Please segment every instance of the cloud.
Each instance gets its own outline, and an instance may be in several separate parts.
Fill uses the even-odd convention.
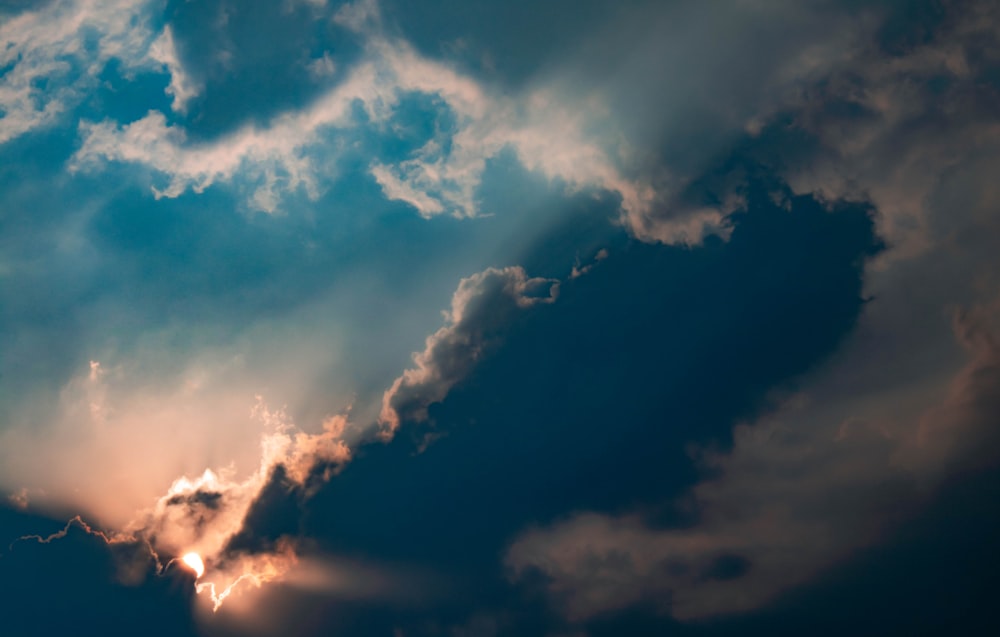
[[[0,587],[4,592],[5,617],[4,634],[14,636],[57,634],[80,631],[102,634],[135,634],[181,636],[198,634],[191,622],[192,575],[183,569],[173,568],[154,576],[153,560],[142,542],[114,541],[76,518],[61,529],[46,536],[16,543],[9,551],[5,541],[3,546],[4,554],[0,562]],[[23,521],[32,525],[53,524],[50,520],[26,517]]]
[[[333,76],[336,72],[337,68],[329,52],[325,52],[322,56],[315,59],[306,66],[311,76],[317,80]]]
[[[74,157],[74,168],[91,167],[100,160],[135,161],[147,164],[157,172],[168,175],[169,181],[164,189],[152,189],[156,197],[177,197],[189,188],[200,193],[217,181],[232,179],[239,170],[246,168],[251,176],[264,182],[251,194],[255,206],[270,213],[276,210],[278,196],[274,190],[279,187],[294,190],[302,185],[311,196],[316,197],[316,189],[308,159],[297,151],[311,141],[308,136],[312,131],[302,123],[318,118],[330,122],[344,115],[351,97],[337,94],[301,118],[290,118],[263,134],[251,127],[243,129],[221,141],[195,148],[184,148],[186,134],[182,128],[168,125],[162,113],[151,112],[144,118],[122,127],[108,121],[100,123],[81,123],[80,129],[85,141]]]
[[[156,545],[172,556],[195,551],[211,566],[210,560],[222,555],[232,537],[238,533],[252,505],[279,466],[290,483],[303,485],[314,463],[343,464],[350,460],[350,451],[341,438],[342,429],[334,427],[312,435],[294,431],[283,411],[270,411],[261,400],[254,408],[254,416],[265,424],[266,432],[261,438],[261,460],[257,470],[245,478],[237,480],[234,467],[213,471],[207,468],[199,477],[178,477],[150,511],[144,512],[132,524],[155,539]],[[305,455],[318,449],[320,453]]]
[[[365,43],[364,54],[331,89],[300,110],[290,110],[261,125],[251,123],[212,141],[189,142],[181,125],[167,125],[165,116],[154,111],[134,123],[80,121],[83,144],[72,160],[73,167],[95,169],[104,161],[139,163],[166,179],[166,185],[154,188],[156,196],[176,197],[188,190],[200,192],[216,183],[250,183],[246,202],[252,208],[275,213],[287,197],[302,189],[311,200],[336,179],[335,161],[358,128],[371,127],[386,135],[386,122],[399,110],[401,98],[412,92],[436,96],[455,119],[454,128],[438,132],[408,157],[372,160],[371,172],[387,198],[407,202],[427,217],[443,213],[468,218],[482,213],[476,194],[489,159],[511,149],[522,164],[573,191],[599,189],[620,195],[623,223],[642,240],[695,245],[711,234],[728,234],[727,216],[736,206],[680,206],[674,197],[687,178],[650,178],[635,171],[634,148],[606,125],[611,112],[607,99],[594,91],[582,98],[560,85],[525,86],[519,94],[509,97],[443,63],[422,56],[409,43],[387,34],[376,2],[361,2],[340,7],[334,21],[358,34]],[[96,84],[96,75],[110,59],[123,60],[129,68],[164,69],[169,73],[173,110],[184,115],[204,87],[180,62],[176,31],[168,24],[157,35],[149,28],[152,5],[111,1],[94,5],[55,3],[43,11],[23,14],[6,26],[20,25],[8,58],[19,60],[7,76],[16,79],[5,102],[7,138],[45,124],[80,101]],[[95,59],[88,61],[88,73],[59,90],[36,95],[30,86],[39,78],[54,74],[68,52],[82,55],[81,37],[96,25],[103,35]],[[337,68],[326,53],[311,63],[312,73],[327,76]],[[367,120],[355,118],[354,103],[362,104]],[[22,38],[25,24],[39,34],[32,40]],[[789,83],[804,76],[792,73]]]
[[[608,250],[605,248],[600,248],[595,254],[592,262],[585,265],[581,265],[578,260],[571,270],[569,277],[572,280],[580,277],[589,272],[600,262],[608,258],[609,254]]]
[[[741,207],[731,182],[702,198],[701,171],[732,148],[777,166],[799,192],[873,201],[890,256],[866,273],[867,291],[876,296],[834,365],[804,379],[803,399],[737,431],[733,453],[705,452],[702,459],[715,473],[691,493],[703,516],[692,529],[662,529],[643,515],[594,511],[524,533],[509,553],[509,565],[516,575],[538,568],[548,575],[553,599],[576,621],[645,601],[686,620],[761,607],[856,549],[882,540],[953,474],[990,461],[996,383],[995,311],[984,306],[956,317],[954,330],[974,360],[960,371],[951,337],[941,337],[942,306],[970,306],[996,285],[996,10],[989,3],[967,3],[925,39],[889,53],[865,10],[856,21],[825,3],[804,9],[792,2],[744,3],[722,20],[695,2],[631,15],[644,29],[620,28],[568,65],[594,68],[594,77],[550,81],[568,70],[559,64],[535,80],[503,87],[421,53],[394,35],[375,2],[348,4],[336,15],[364,44],[359,60],[341,60],[316,47],[297,59],[315,84],[330,88],[278,115],[254,119],[235,112],[223,134],[206,134],[196,121],[212,94],[214,76],[183,65],[179,53],[191,51],[182,25],[152,28],[154,6],[131,2],[51,2],[1,25],[0,142],[76,117],[110,60],[120,60],[125,72],[168,73],[174,114],[193,115],[189,121],[155,110],[136,120],[81,121],[71,182],[95,187],[107,161],[128,164],[152,174],[157,199],[231,186],[250,207],[272,213],[317,197],[340,180],[339,161],[360,158],[384,198],[410,205],[423,217],[489,215],[481,199],[492,159],[509,156],[565,191],[620,199],[620,220],[633,236],[649,242],[698,245],[711,234],[728,237],[732,212]],[[294,507],[353,458],[358,445],[378,431],[387,440],[403,425],[433,420],[434,407],[496,349],[524,310],[556,300],[558,280],[531,277],[521,268],[492,268],[461,281],[445,320],[380,398],[363,397],[366,427],[352,425],[350,414],[298,419],[316,426],[301,432],[283,412],[260,404],[245,414],[279,357],[299,367],[287,383],[331,393],[333,383],[317,381],[325,361],[302,364],[304,352],[281,349],[289,337],[264,332],[271,326],[303,323],[280,317],[252,336],[274,344],[261,366],[268,370],[231,375],[212,355],[198,359],[177,374],[157,373],[152,381],[100,354],[65,387],[51,418],[17,420],[0,438],[0,475],[20,507],[73,503],[108,525],[134,519],[130,531],[168,555],[203,552],[210,570],[199,584],[217,602],[238,581],[240,589],[289,576],[304,563],[295,528],[270,527],[260,521],[276,500]],[[178,267],[172,241],[186,241],[182,232],[161,250],[146,250],[141,238],[125,237],[134,254],[127,262],[118,253],[106,259],[116,270],[135,267],[138,279]],[[107,293],[88,282],[79,292],[80,322],[132,325],[145,314],[90,301]],[[416,94],[432,121],[426,139],[389,153]],[[59,233],[84,244],[94,234],[119,233],[120,217],[81,215]],[[268,259],[302,249],[314,258],[328,222],[301,233],[297,226]],[[399,368],[381,374],[338,361],[337,372],[380,392]],[[229,250],[211,268],[247,267],[253,298],[268,302],[274,290],[255,282],[257,265],[230,264]],[[614,262],[576,264],[569,277],[621,273]],[[0,275],[18,278],[26,271],[18,259],[0,264]],[[156,204],[171,215],[196,197]],[[267,218],[264,232],[285,233],[284,220]],[[170,283],[186,292],[192,265]],[[368,274],[337,302],[385,273]],[[193,315],[172,307],[167,320],[182,322]],[[52,262],[24,247],[25,262]],[[77,255],[64,259],[76,275],[83,264]],[[943,396],[941,376],[952,374],[951,390]],[[41,304],[17,318],[46,315]],[[337,260],[337,279],[353,279]],[[818,323],[802,328],[815,341]]]
[[[293,582],[323,569],[313,560],[300,568],[297,529],[284,526],[304,501],[352,460],[354,447],[374,439],[390,440],[402,420],[423,420],[431,403],[440,400],[499,343],[500,336],[519,311],[556,300],[558,281],[528,277],[521,267],[491,268],[461,280],[454,294],[446,325],[427,338],[426,350],[413,356],[418,367],[404,372],[384,395],[380,422],[364,427],[350,422],[348,412],[326,417],[316,434],[298,429],[284,409],[270,409],[259,395],[249,417],[261,429],[257,468],[248,474],[238,471],[236,457],[247,455],[226,444],[233,463],[176,478],[152,506],[139,506],[173,466],[193,464],[205,456],[201,447],[209,445],[202,434],[207,417],[214,418],[213,428],[246,437],[244,429],[229,422],[240,392],[229,386],[224,401],[218,387],[219,370],[189,370],[178,388],[160,387],[150,393],[129,391],[121,369],[106,369],[96,360],[64,389],[61,419],[74,427],[76,440],[68,450],[48,445],[31,455],[33,465],[42,455],[51,459],[33,481],[50,489],[34,506],[84,505],[117,532],[101,532],[80,517],[74,519],[80,527],[110,543],[122,543],[148,549],[141,563],[129,562],[127,571],[153,562],[160,573],[189,553],[197,553],[206,570],[197,580],[197,588],[215,612],[234,592],[281,579],[297,568]],[[4,433],[4,449],[30,449],[23,433],[13,430]],[[21,462],[5,462],[6,481],[31,475]],[[162,444],[154,443],[149,435],[153,425],[164,425]],[[66,530],[49,538],[27,537],[47,543],[66,536]],[[203,391],[217,407],[213,415],[201,398]],[[130,489],[117,488],[121,475],[129,475]],[[24,489],[12,496],[18,502],[28,494]],[[192,407],[198,419],[190,420]]]
[[[511,547],[506,560],[516,578],[536,569],[547,576],[551,600],[575,622],[646,602],[681,620],[694,620],[756,609],[811,581],[861,548],[892,540],[893,533],[943,492],[946,484],[996,465],[998,375],[996,302],[984,301],[998,285],[992,254],[997,251],[995,210],[1000,200],[992,178],[1000,147],[994,76],[1000,62],[996,55],[998,12],[993,2],[944,5],[945,16],[919,38],[895,40],[888,30],[870,30],[838,62],[771,105],[774,114],[747,125],[752,156],[778,168],[797,192],[814,193],[828,201],[866,201],[875,205],[878,228],[890,247],[865,270],[865,290],[873,296],[857,328],[831,365],[807,378],[803,394],[760,422],[736,427],[732,453],[708,452],[701,455],[711,474],[678,507],[693,506],[701,521],[686,530],[654,526],[640,511],[620,516],[588,511],[524,533]],[[943,323],[946,307],[973,307],[955,314],[950,332]],[[955,340],[969,353],[960,365]]]
[[[955,335],[971,355],[968,363],[952,378],[945,397],[919,414],[916,421],[857,415],[844,420],[831,419],[831,405],[812,405],[804,396],[788,402],[778,413],[759,422],[736,427],[732,452],[702,451],[700,457],[709,474],[680,505],[698,512],[699,519],[691,528],[670,529],[653,527],[639,512],[620,516],[581,512],[553,525],[526,530],[510,547],[505,561],[515,579],[537,569],[546,577],[548,595],[571,621],[580,621],[648,601],[679,620],[695,620],[756,609],[810,580],[859,549],[876,544],[911,517],[958,470],[967,473],[995,466],[1000,402],[1000,350],[996,342],[1000,303],[955,314]],[[902,407],[912,398],[906,394],[896,399]]]
[[[376,0],[357,0],[353,2],[345,2],[338,10],[334,16],[334,21],[354,31],[360,32],[376,30],[380,28],[382,19],[379,5]]]
[[[580,11],[582,24],[559,20],[550,25],[538,25],[533,34],[543,34],[533,47],[507,52],[501,37],[493,45],[500,66],[526,58],[531,72],[517,86],[528,96],[536,89],[558,97],[561,104],[573,104],[578,113],[600,104],[603,125],[590,122],[587,130],[609,143],[630,181],[649,188],[647,205],[627,206],[623,221],[636,237],[649,241],[696,245],[709,235],[727,236],[729,215],[740,206],[727,193],[705,196],[698,184],[738,152],[750,128],[770,121],[774,113],[851,60],[881,22],[887,8],[866,3],[849,7],[837,2],[803,4],[781,0],[761,2],[736,2],[718,6],[687,2],[643,2],[605,6],[596,4]],[[491,40],[490,34],[478,33],[481,39]],[[551,42],[564,44],[554,51]]]
[[[171,78],[166,92],[173,97],[172,105],[173,111],[184,114],[187,110],[188,102],[199,94],[200,87],[188,74],[179,60],[172,29],[168,24],[157,39],[150,45],[149,56],[154,60],[163,64],[169,73]]]
[[[14,506],[19,509],[26,510],[30,502],[29,491],[26,487],[23,487],[8,496],[8,501]]]
[[[205,558],[207,572],[199,581],[199,592],[208,592],[215,610],[243,581],[258,586],[275,579],[281,579],[298,562],[294,536],[278,531],[278,537],[268,540],[253,523],[254,516],[263,515],[271,525],[278,517],[261,508],[278,501],[293,502],[308,495],[339,472],[353,457],[345,438],[353,428],[353,438],[361,443],[370,439],[369,430],[351,425],[346,414],[325,419],[321,433],[311,434],[296,430],[284,410],[270,410],[259,398],[252,414],[269,429],[261,441],[262,455],[259,470],[242,481],[208,470],[197,479],[179,478],[151,511],[134,523],[153,545],[175,556],[192,550]],[[425,351],[413,355],[416,367],[405,371],[384,394],[377,438],[389,441],[404,421],[425,421],[429,405],[443,399],[451,388],[469,374],[483,357],[498,346],[500,337],[518,313],[535,305],[555,302],[559,281],[528,277],[521,267],[498,268],[491,268],[461,280],[453,296],[450,311],[445,313],[447,324],[427,338]]]
[[[503,333],[518,313],[535,305],[553,303],[558,295],[559,282],[551,279],[529,278],[520,266],[499,269],[491,268],[462,280],[452,298],[450,311],[445,312],[446,325],[427,337],[424,350],[413,355],[415,367],[406,370],[384,394],[379,422],[382,437],[391,438],[404,421],[422,422],[427,420],[429,406],[444,399],[451,388],[466,377],[480,360],[498,346]]]
[[[371,174],[381,187],[383,192],[388,199],[402,201],[417,209],[421,216],[428,218],[443,212],[444,208],[439,200],[430,196],[425,192],[413,187],[408,180],[401,179],[391,168],[376,163],[371,169]]]
[[[691,213],[674,222],[660,224],[654,233],[645,219],[654,205],[655,193],[648,183],[626,176],[616,160],[616,149],[589,132],[607,115],[598,98],[570,105],[543,87],[512,98],[494,93],[486,86],[440,62],[423,57],[406,42],[385,36],[374,3],[343,6],[337,21],[359,32],[367,42],[364,56],[347,72],[344,80],[300,110],[280,114],[264,126],[248,125],[211,142],[188,143],[185,131],[156,112],[124,126],[112,121],[80,123],[83,144],[73,158],[73,167],[97,169],[104,160],[143,164],[167,179],[167,187],[153,189],[157,197],[176,197],[189,189],[199,193],[215,183],[233,181],[239,176],[259,184],[247,201],[254,208],[274,213],[284,197],[302,187],[311,199],[332,179],[327,173],[343,145],[356,129],[369,126],[386,135],[386,124],[399,110],[402,97],[414,93],[435,96],[455,119],[455,127],[440,131],[406,158],[373,160],[370,171],[388,198],[407,202],[426,217],[446,213],[464,218],[481,214],[476,195],[489,159],[510,148],[525,167],[565,185],[569,191],[595,189],[611,191],[621,197],[622,214],[629,227],[640,237],[667,242],[696,243],[725,225],[718,210]],[[196,89],[176,63],[172,32],[167,28],[153,46],[154,58],[169,66],[175,110],[182,109]],[[359,103],[368,121],[358,118],[353,109]],[[327,162],[317,166],[313,159],[326,154]]]
[[[126,70],[149,68],[153,62],[146,54],[153,36],[148,24],[150,3],[136,0],[55,0],[34,11],[23,12],[4,21],[0,29],[0,69],[4,69],[0,86],[0,144],[36,129],[50,125],[69,113],[98,85],[100,73],[111,59],[120,60]]]
[[[782,173],[797,192],[818,192],[829,199],[870,200],[879,210],[879,232],[895,249],[883,255],[886,260],[908,259],[928,250],[931,244],[951,236],[963,222],[988,214],[1000,197],[987,176],[997,162],[1000,145],[1000,120],[996,107],[996,83],[989,79],[1000,66],[999,9],[991,2],[945,3],[943,18],[923,40],[895,42],[886,34],[865,39],[852,55],[816,82],[809,84],[776,109],[776,117],[790,122],[789,131],[807,134],[816,145],[812,152],[795,162],[784,162]],[[962,206],[975,205],[976,209],[964,210],[957,219],[953,207],[955,182],[963,178],[977,192]]]
[[[316,482],[328,480],[351,460],[351,451],[345,440],[346,416],[338,415],[327,419],[319,433],[311,434],[297,430],[283,410],[270,410],[259,397],[251,415],[266,427],[260,442],[260,463],[256,471],[243,478],[237,478],[235,466],[206,470],[197,477],[178,477],[154,505],[138,512],[132,520],[116,531],[105,532],[92,527],[80,515],[73,518],[62,531],[48,536],[26,536],[19,540],[47,543],[64,538],[74,525],[112,545],[132,545],[141,555],[119,565],[119,577],[128,580],[144,577],[146,568],[153,564],[158,575],[185,555],[194,552],[203,560],[205,571],[197,576],[197,593],[203,593],[215,612],[234,591],[247,586],[261,587],[265,583],[281,578],[298,563],[294,538],[282,536],[272,540],[250,537],[256,532],[249,524],[254,508],[275,484],[283,485],[284,497],[294,500],[299,489],[303,497]]]

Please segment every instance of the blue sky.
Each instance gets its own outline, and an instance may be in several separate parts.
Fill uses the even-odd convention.
[[[103,634],[493,636],[801,634],[979,634],[997,623],[984,604],[995,590],[997,450],[1000,299],[998,11],[990,2],[512,2],[51,0],[0,4],[0,536],[4,635],[48,634],[66,629]],[[196,574],[179,559],[192,552],[206,570]]]

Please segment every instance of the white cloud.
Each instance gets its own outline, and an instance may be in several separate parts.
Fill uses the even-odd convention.
[[[165,92],[173,97],[172,106],[173,110],[179,113],[185,113],[187,109],[187,103],[199,93],[200,88],[185,70],[179,59],[171,27],[167,25],[159,36],[150,46],[149,55],[152,59],[164,65],[170,74],[171,80]]]
[[[0,25],[0,68],[8,67],[0,87],[0,144],[35,129],[50,125],[73,108],[97,85],[99,74],[111,58],[123,61],[125,69],[134,69],[151,65],[146,53],[153,35],[146,22],[151,3],[140,0],[55,0],[36,10],[19,14]],[[96,36],[96,44],[89,43]]]
[[[443,212],[444,208],[440,201],[432,197],[425,192],[415,188],[410,184],[413,180],[411,172],[410,178],[405,180],[397,176],[397,172],[390,167],[376,163],[371,168],[371,173],[381,187],[386,197],[390,199],[402,201],[414,207],[425,218],[429,218]],[[419,166],[413,166],[414,173],[423,169]]]
[[[249,124],[218,140],[201,144],[187,144],[184,128],[168,125],[162,113],[152,111],[145,117],[124,127],[110,121],[96,123],[83,122],[80,126],[83,144],[74,157],[73,166],[78,169],[92,167],[104,160],[142,163],[169,178],[168,186],[154,190],[157,197],[177,197],[188,189],[199,192],[219,181],[230,181],[239,173],[264,181],[264,185],[253,192],[252,201],[261,209],[274,213],[279,199],[278,192],[294,191],[301,187],[311,198],[318,195],[317,176],[307,150],[322,143],[318,135],[321,130],[347,126],[350,122],[350,109],[355,100],[368,100],[373,116],[382,99],[374,68],[362,64],[342,83],[324,95],[304,111],[279,116],[264,130]]]
[[[651,186],[625,176],[615,162],[615,148],[603,146],[586,131],[606,114],[596,99],[590,105],[562,104],[556,95],[541,88],[515,97],[494,95],[485,87],[443,64],[422,57],[404,42],[387,40],[378,30],[375,5],[363,4],[347,12],[359,12],[347,23],[364,31],[369,39],[365,58],[346,74],[346,79],[300,111],[286,112],[263,127],[248,125],[225,137],[203,144],[188,144],[181,128],[167,125],[164,116],[154,112],[124,127],[110,121],[80,124],[84,142],[74,159],[74,166],[95,166],[102,160],[140,163],[167,177],[169,185],[156,191],[157,196],[175,197],[189,189],[198,192],[215,183],[231,181],[240,174],[266,183],[249,197],[252,206],[274,212],[282,196],[303,186],[313,198],[330,177],[311,163],[311,154],[324,149],[324,144],[362,124],[350,116],[353,103],[362,104],[372,125],[379,126],[395,113],[403,95],[414,92],[437,96],[457,119],[454,131],[439,131],[436,137],[399,163],[372,162],[372,173],[388,198],[405,201],[425,216],[446,213],[465,218],[481,214],[475,197],[489,159],[510,148],[527,168],[559,182],[572,191],[595,189],[619,194],[627,225],[642,238],[671,242],[696,243],[723,225],[719,213],[695,214],[675,224],[661,224],[653,234],[642,219],[648,217],[656,194]],[[152,55],[170,68],[175,109],[182,109],[195,90],[176,62],[169,28],[157,41]]]

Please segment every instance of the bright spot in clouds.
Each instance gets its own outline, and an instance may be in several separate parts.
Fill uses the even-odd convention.
[[[183,563],[193,571],[199,579],[204,573],[205,569],[203,561],[197,553],[191,552],[186,554],[181,558]]]

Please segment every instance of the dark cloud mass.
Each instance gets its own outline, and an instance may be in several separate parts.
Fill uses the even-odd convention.
[[[193,576],[175,567],[158,578],[148,572],[149,556],[136,547],[108,545],[105,540],[74,524],[69,526],[65,537],[44,544],[32,539],[21,541],[4,551],[0,573],[0,589],[3,595],[5,633],[16,635],[47,635],[76,632],[96,634],[197,635],[190,609],[193,593]],[[5,508],[0,510],[5,531],[53,529],[62,523],[34,516],[28,517]]]
[[[1000,7],[988,0],[519,1],[280,0],[53,0],[0,3],[0,634],[210,637],[567,637],[783,635],[1000,635],[994,604],[1000,567],[1000,188]]]

